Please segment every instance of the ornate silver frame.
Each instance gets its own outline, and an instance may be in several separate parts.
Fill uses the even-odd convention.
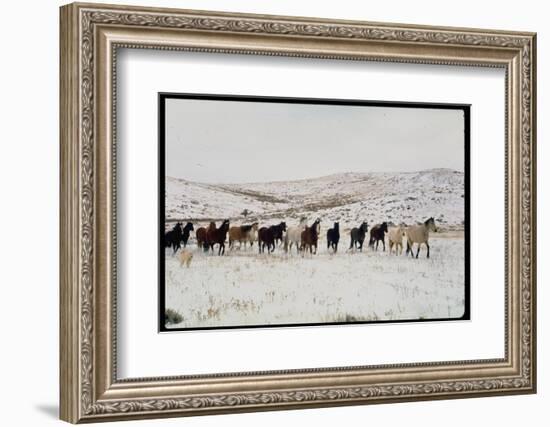
[[[536,391],[535,289],[536,283],[535,59],[536,35],[530,33],[359,22],[90,4],[73,4],[61,7],[60,133],[61,137],[60,300],[60,349],[61,419],[74,423],[82,422],[375,403],[527,393]],[[114,167],[115,91],[116,75],[114,71],[117,47],[146,48],[339,59],[501,67],[506,70],[506,247],[506,338],[504,359],[283,371],[168,378],[153,378],[122,381],[116,378],[115,297],[116,248]]]

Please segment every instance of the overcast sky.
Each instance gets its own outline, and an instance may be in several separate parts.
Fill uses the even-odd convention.
[[[428,109],[389,107],[319,105],[207,100],[166,99],[166,175],[199,182],[228,183],[263,182],[310,178],[345,172],[392,172],[415,171],[433,168],[448,168],[464,171],[464,119],[462,110]]]

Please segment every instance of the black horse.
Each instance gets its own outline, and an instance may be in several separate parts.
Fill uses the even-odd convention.
[[[258,231],[258,245],[259,253],[264,253],[266,246],[269,254],[274,251],[276,244],[280,239],[281,243],[283,240],[283,234],[287,229],[285,221],[281,223],[267,227],[261,227]]]
[[[327,250],[331,248],[332,248],[334,252],[337,252],[338,245],[340,237],[339,228],[339,222],[335,222],[334,227],[328,230],[327,233]]]
[[[183,243],[183,247],[185,248],[188,242],[190,235],[190,231],[194,231],[194,227],[192,223],[191,222],[187,222],[187,223],[183,229],[182,234],[181,242]],[[178,250],[180,247],[179,242],[178,244]]]
[[[164,240],[165,247],[173,247],[173,253],[175,254],[177,250],[181,247],[180,244],[183,234],[182,223],[177,222],[175,226],[169,231],[165,233]]]
[[[368,229],[368,225],[367,222],[363,222],[359,227],[353,228],[350,232],[350,236],[351,238],[349,250],[358,248],[361,252],[365,238],[366,233]]]
[[[281,222],[281,223],[277,225],[273,225],[269,227],[273,234],[274,242],[275,244],[279,244],[283,242],[283,234],[286,230],[287,229],[286,224],[285,222]]]
[[[178,222],[173,228],[165,234],[165,247],[172,247],[174,255],[181,246],[182,241],[185,249],[190,235],[190,231],[194,230],[193,224],[190,222],[187,223],[185,227],[182,228],[182,223]]]
[[[383,251],[385,251],[385,234],[388,230],[387,222],[383,222],[382,224],[378,224],[372,227],[370,231],[370,235],[369,246],[376,250],[378,249],[379,240],[383,242]],[[374,247],[374,243],[376,243],[376,247]]]

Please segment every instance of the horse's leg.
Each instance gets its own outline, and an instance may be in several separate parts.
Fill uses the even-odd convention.
[[[427,249],[427,258],[431,257],[430,256],[430,247],[428,243],[429,242],[425,242]]]
[[[416,258],[418,258],[419,253],[421,245],[421,243],[418,243],[417,253],[416,254]]]
[[[338,247],[338,242],[335,242],[334,245],[334,251],[336,254]]]
[[[383,246],[383,250],[385,253],[385,239],[382,240]]]

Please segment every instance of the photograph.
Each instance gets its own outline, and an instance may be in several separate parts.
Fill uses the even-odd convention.
[[[159,94],[160,176],[160,270],[160,331],[172,330],[289,326],[469,319],[468,176],[469,105],[458,105],[288,98],[169,94]]]

